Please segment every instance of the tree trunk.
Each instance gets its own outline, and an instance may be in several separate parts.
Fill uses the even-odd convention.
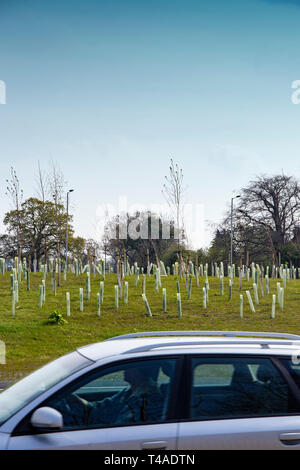
[[[156,261],[158,269],[160,269],[160,262],[158,254],[157,243],[156,245],[156,240],[152,239],[151,238],[151,242],[155,253]]]
[[[57,286],[61,286],[61,268],[60,251],[60,244],[58,241],[57,248],[57,256],[58,268],[57,285]]]

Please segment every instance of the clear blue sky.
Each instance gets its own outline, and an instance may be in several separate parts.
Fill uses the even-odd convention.
[[[161,190],[171,157],[183,168],[186,190],[186,202],[204,205],[204,218],[217,224],[228,205],[232,194],[257,175],[283,172],[300,178],[300,106],[291,103],[291,83],[300,78],[300,1],[245,0],[241,1],[161,0],[138,1],[132,0],[0,0],[0,79],[6,83],[6,105],[0,105],[0,220],[10,206],[4,190],[11,166],[17,170],[26,198],[34,194],[38,159],[46,171],[51,159],[58,162],[68,182],[68,187],[76,189],[71,197],[76,235],[95,237],[96,208],[102,204],[118,204],[119,196],[127,196],[129,205],[164,203]]]

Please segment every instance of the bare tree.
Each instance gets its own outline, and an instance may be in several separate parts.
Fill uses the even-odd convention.
[[[60,168],[57,163],[52,160],[50,163],[50,170],[48,176],[48,183],[50,192],[54,200],[58,204],[64,205],[65,200],[66,186],[66,182],[63,174]]]
[[[60,213],[61,207],[64,207],[64,196],[66,192],[66,182],[63,174],[61,170],[57,164],[52,160],[50,164],[50,171],[48,176],[48,180],[49,188],[55,204],[56,211],[57,217],[57,221],[59,220]],[[61,227],[58,222],[56,225],[57,251],[57,260],[58,268],[57,285],[60,286],[61,284],[61,275],[60,277],[61,269],[61,245],[60,241],[62,238],[62,232],[64,232],[64,227]],[[55,271],[55,262],[53,268]]]
[[[173,159],[171,159],[171,163],[169,169],[169,176],[165,176],[165,181],[162,192],[171,210],[172,217],[174,218],[176,225],[176,234],[175,236],[178,240],[178,252],[180,252],[180,247],[183,240],[184,228],[184,223],[182,203],[183,196],[184,192],[183,183],[183,170],[179,168],[178,163],[174,164]]]
[[[21,224],[20,213],[23,197],[23,191],[20,187],[20,183],[15,169],[11,166],[11,180],[6,180],[7,186],[7,190],[6,194],[11,200],[12,206],[18,215],[18,219],[16,227],[16,234],[18,249],[18,256],[19,260],[21,259],[22,245],[22,235]]]
[[[49,196],[49,180],[47,176],[40,166],[40,162],[38,160],[38,172],[36,177],[37,187],[37,195],[40,200],[44,202],[46,201],[46,200]]]
[[[251,235],[253,241],[253,229],[259,235],[258,242],[266,247],[277,256],[280,254],[280,247],[287,244],[292,238],[296,229],[299,225],[300,209],[300,186],[298,181],[293,177],[282,174],[269,177],[264,175],[260,176],[255,180],[250,182],[248,186],[242,189],[238,205],[236,209],[236,223],[243,227],[247,227],[247,233]]]

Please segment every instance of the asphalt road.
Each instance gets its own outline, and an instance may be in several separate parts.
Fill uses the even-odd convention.
[[[0,391],[2,390],[11,384],[13,382],[0,382]]]

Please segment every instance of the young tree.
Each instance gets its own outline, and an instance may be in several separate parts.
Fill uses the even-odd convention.
[[[22,240],[23,238],[21,220],[20,211],[23,198],[23,190],[21,189],[19,180],[17,176],[16,170],[11,166],[11,180],[6,180],[7,186],[7,190],[6,195],[9,196],[11,201],[13,210],[16,212],[16,222],[14,228],[14,234],[17,240],[17,255],[20,261],[22,254]]]
[[[173,159],[171,159],[171,163],[169,169],[169,176],[165,176],[165,181],[162,192],[171,210],[172,216],[176,222],[176,233],[177,231],[176,239],[178,236],[178,250],[182,240],[183,227],[184,225],[182,209],[182,200],[184,191],[183,184],[183,171],[179,168],[178,164],[174,164]]]
[[[50,167],[50,171],[48,175],[48,182],[51,195],[53,198],[55,206],[57,221],[55,228],[56,239],[57,265],[58,263],[57,278],[57,285],[60,286],[61,284],[61,250],[63,235],[65,232],[65,226],[60,224],[59,221],[63,212],[65,212],[64,207],[64,196],[66,192],[66,182],[63,175],[62,171],[54,161],[51,161]],[[53,268],[55,271],[55,262]]]
[[[37,197],[44,202],[49,198],[49,181],[47,176],[40,166],[40,162],[38,160],[38,170],[36,178],[37,186]]]

